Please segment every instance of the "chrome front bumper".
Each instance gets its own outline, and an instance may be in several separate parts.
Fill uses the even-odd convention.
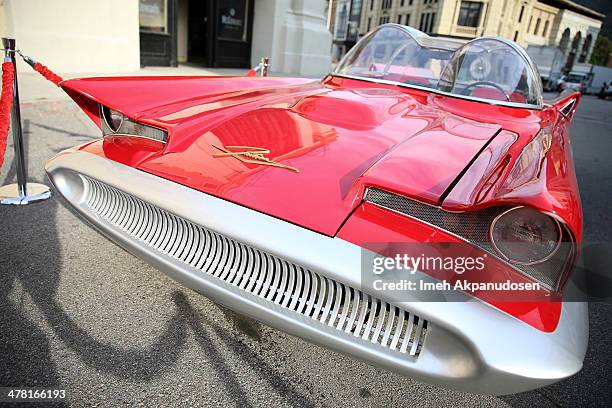
[[[581,370],[587,344],[588,320],[586,303],[564,303],[559,327],[552,333],[544,333],[478,300],[440,303],[414,301],[397,303],[387,299],[377,299],[360,291],[362,248],[340,239],[326,236],[92,154],[67,150],[48,162],[45,168],[55,187],[81,215],[107,237],[185,285],[230,308],[294,335],[414,378],[460,390],[490,394],[514,393],[546,385],[567,377]]]

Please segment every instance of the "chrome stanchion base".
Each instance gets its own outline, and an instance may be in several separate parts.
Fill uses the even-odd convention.
[[[0,187],[0,204],[19,205],[25,205],[45,200],[51,197],[51,191],[47,185],[36,183],[27,183],[26,190],[28,194],[22,197],[19,193],[18,184],[12,184]]]

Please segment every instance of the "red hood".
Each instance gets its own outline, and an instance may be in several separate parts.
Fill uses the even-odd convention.
[[[334,235],[356,205],[364,186],[374,185],[437,205],[441,197],[478,153],[500,129],[499,125],[480,124],[421,103],[401,90],[380,88],[338,89],[307,80],[282,78],[116,78],[66,81],[62,86],[79,102],[80,95],[114,108],[135,119],[169,129],[169,142],[163,151],[153,148],[142,154],[143,142],[130,142],[123,138],[107,138],[98,151],[94,145],[86,148],[145,171],[328,235]],[[244,163],[233,157],[213,157],[218,151],[214,146],[253,146],[270,150],[269,159],[300,169],[298,174],[287,169]]]

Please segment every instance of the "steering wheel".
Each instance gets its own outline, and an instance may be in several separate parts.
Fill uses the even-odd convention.
[[[480,86],[488,86],[496,89],[500,91],[505,97],[507,101],[511,101],[511,97],[498,85],[492,82],[486,81],[479,81],[468,85],[463,89],[463,94],[465,95],[469,95],[471,89]]]

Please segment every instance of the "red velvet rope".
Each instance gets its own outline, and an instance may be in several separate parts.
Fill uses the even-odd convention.
[[[7,141],[9,126],[10,128],[10,112],[13,101],[13,95],[14,67],[12,62],[4,62],[2,65],[2,86],[0,100],[0,169],[2,168]]]
[[[40,63],[36,63],[33,67],[34,70],[37,71],[47,79],[55,84],[55,85],[59,86],[60,82],[63,81],[63,78],[54,73],[48,68]]]

